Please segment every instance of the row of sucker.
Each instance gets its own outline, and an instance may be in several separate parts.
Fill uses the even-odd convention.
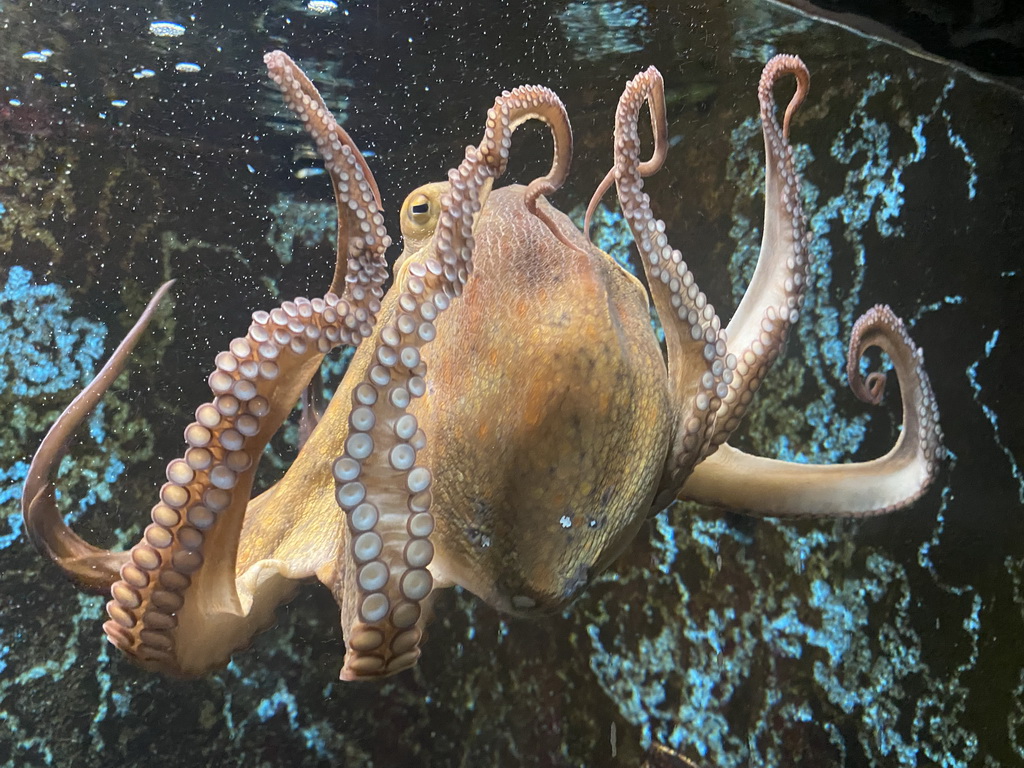
[[[215,529],[220,514],[232,506],[239,476],[254,467],[275,427],[273,413],[283,409],[274,399],[280,381],[340,344],[355,345],[372,333],[387,277],[385,252],[391,241],[384,229],[377,188],[359,150],[330,114],[313,85],[286,54],[275,50],[264,57],[268,72],[317,145],[332,181],[338,210],[338,257],[332,289],[323,299],[296,298],[269,312],[255,312],[247,336],[235,339],[216,357],[216,369],[208,379],[215,399],[196,408],[195,421],[185,429],[186,453],[169,464],[159,502],[152,509],[151,522],[112,586],[105,631],[110,641],[146,666],[173,674],[178,671],[175,656],[177,614],[184,604],[188,588],[204,562],[203,543]],[[332,291],[344,289],[341,299]]]
[[[315,87],[291,58],[281,51],[273,51],[264,56],[270,77],[282,92],[286,104],[301,120],[305,129],[313,139],[333,185],[338,211],[338,256],[335,275],[330,290],[337,293],[347,289],[346,282],[362,288],[366,295],[380,301],[388,274],[385,252],[392,242],[385,229],[377,185],[361,153],[349,135],[336,122]]]
[[[735,360],[735,371],[719,410],[709,453],[725,442],[738,425],[772,365],[784,348],[792,325],[798,321],[813,260],[808,246],[806,220],[801,201],[800,181],[793,162],[793,149],[789,141],[790,121],[809,90],[809,72],[797,56],[781,54],[772,58],[764,68],[758,88],[760,114],[766,150],[765,224],[763,236],[766,242],[773,240],[774,227],[785,233],[786,253],[762,254],[754,278],[728,331],[730,358]],[[787,108],[782,128],[777,121],[774,88],[780,77],[795,75],[798,87]]]
[[[557,190],[569,166],[568,118],[557,95],[543,87],[525,86],[503,94],[488,112],[484,137],[478,147],[468,146],[464,161],[448,174],[449,190],[441,197],[441,209],[429,256],[410,261],[396,302],[395,317],[379,329],[367,377],[354,388],[345,452],[333,463],[337,503],[346,511],[350,550],[339,554],[337,592],[342,609],[347,648],[342,680],[368,679],[392,674],[414,665],[419,658],[423,624],[423,604],[432,590],[433,580],[428,567],[433,557],[430,470],[416,461],[427,440],[408,408],[411,400],[424,395],[426,370],[421,351],[436,335],[435,319],[460,295],[472,271],[473,224],[486,199],[492,181],[505,172],[514,128],[527,119],[539,119],[550,125],[555,141],[555,158],[551,173],[527,189],[540,193]]]
[[[860,370],[860,360],[869,347],[877,346],[890,356],[898,377],[903,405],[902,448],[913,453],[920,466],[918,482],[900,502],[875,509],[873,514],[883,514],[909,505],[922,496],[936,476],[945,455],[937,402],[925,368],[923,351],[912,340],[902,320],[886,305],[874,305],[854,323],[847,358],[847,373],[851,389],[861,401],[875,405],[881,402],[887,378],[884,372],[874,371],[864,377]]]
[[[219,353],[208,383],[215,398],[197,407],[194,420],[183,432],[188,447],[183,457],[169,462],[159,501],[152,509],[152,521],[122,567],[119,580],[112,585],[104,630],[111,642],[149,668],[174,674],[177,614],[186,601],[186,592],[205,560],[204,541],[215,531],[220,513],[230,507],[238,478],[258,461],[269,436],[264,421],[273,408],[276,386],[285,376],[311,358],[321,357],[337,345],[356,343],[372,331],[372,317],[363,321],[348,300],[329,294],[323,299],[287,301],[270,312],[257,311],[246,337],[233,339],[226,351]]]
[[[667,137],[667,128],[658,124],[665,120],[663,79],[657,68],[650,67],[627,83],[616,113],[614,148],[615,174],[619,202],[641,256],[653,299],[666,331],[666,339],[669,349],[669,372],[675,396],[680,404],[679,425],[674,453],[680,463],[671,471],[682,480],[701,457],[711,437],[717,412],[731,382],[736,363],[735,358],[727,353],[726,339],[719,316],[697,284],[680,251],[669,245],[665,222],[652,215],[649,196],[643,191],[643,177],[657,169],[656,158],[663,158],[666,150],[658,145],[659,137]],[[653,159],[646,164],[640,160],[639,111],[646,100],[649,104],[656,144]]]

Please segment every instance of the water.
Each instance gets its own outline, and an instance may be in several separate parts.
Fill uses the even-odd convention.
[[[1024,763],[1024,543],[1021,407],[1015,391],[1022,345],[1021,94],[951,66],[753,1],[695,7],[675,3],[383,4],[325,3],[122,5],[93,10],[56,3],[1,9],[0,330],[0,510],[0,605],[0,763],[7,765],[123,765],[199,763],[223,765],[673,765],[672,750],[703,766],[1012,766]],[[740,298],[759,242],[762,163],[754,90],[762,64],[776,51],[799,53],[812,70],[812,92],[794,128],[818,262],[806,313],[735,442],[746,450],[796,460],[831,462],[880,456],[895,438],[900,416],[895,392],[870,412],[849,394],[840,365],[853,319],[875,302],[890,303],[924,349],[951,455],[930,492],[909,510],[870,520],[779,524],[686,504],[654,517],[625,555],[564,615],[533,622],[506,619],[461,591],[441,596],[419,667],[377,685],[336,682],[343,652],[334,604],[326,590],[311,585],[279,613],[279,622],[222,671],[195,682],[172,682],[138,670],[116,655],[100,633],[103,599],[78,595],[25,541],[17,501],[27,462],[47,426],[120,338],[158,282],[175,276],[174,299],[136,355],[131,370],[92,418],[62,472],[63,502],[80,532],[96,544],[125,546],[137,539],[168,459],[180,453],[180,429],[209,394],[204,381],[215,354],[244,329],[250,311],[325,290],[333,263],[330,185],[262,69],[262,54],[284,48],[304,66],[365,153],[381,187],[390,231],[405,193],[444,174],[481,135],[484,114],[499,91],[524,83],[548,84],[566,102],[576,136],[573,176],[554,204],[577,213],[609,165],[614,106],[626,79],[653,62],[666,77],[672,147],[667,167],[647,185],[657,210],[722,314]],[[529,180],[548,163],[548,138],[533,128],[516,133],[508,179]],[[293,426],[275,445],[260,482],[272,483],[292,455]],[[612,208],[603,214],[602,243],[628,243]]]

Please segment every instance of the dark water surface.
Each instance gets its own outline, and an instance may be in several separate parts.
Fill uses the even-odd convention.
[[[1024,310],[1024,98],[1004,85],[754,0],[723,2],[345,3],[296,2],[0,4],[0,440],[0,748],[0,765],[435,766],[482,765],[597,766],[680,765],[673,751],[703,766],[1015,766],[1024,764],[1024,424],[1019,394]],[[136,540],[195,405],[210,398],[205,379],[217,351],[246,330],[249,314],[297,295],[322,295],[333,264],[333,204],[328,181],[263,70],[262,55],[282,47],[304,66],[366,155],[380,186],[391,232],[405,193],[445,174],[480,137],[486,110],[500,91],[528,82],[551,86],[565,101],[577,136],[573,176],[552,202],[567,212],[584,204],[610,164],[612,119],[625,79],[654,63],[666,79],[672,148],[666,168],[648,184],[656,211],[724,316],[741,296],[760,243],[763,160],[755,89],[763,63],[776,52],[799,53],[812,71],[812,93],[793,127],[818,263],[799,328],[734,443],[749,451],[796,460],[837,462],[881,456],[896,437],[901,414],[895,392],[870,412],[848,392],[842,366],[852,321],[874,303],[890,303],[924,349],[951,455],[932,490],[910,509],[871,520],[782,524],[682,503],[652,519],[626,554],[564,615],[533,622],[505,619],[464,592],[443,594],[418,668],[376,684],[337,682],[343,654],[336,608],[326,589],[311,585],[279,613],[279,622],[222,671],[195,682],[169,681],[134,668],[102,638],[103,599],[79,595],[25,540],[18,500],[29,458],[54,417],[98,368],[161,280],[177,277],[173,299],[62,467],[62,502],[80,532],[96,544],[126,546]],[[532,127],[516,134],[508,180],[528,181],[549,163],[549,138]],[[612,206],[600,216],[602,246],[627,259],[631,243]],[[284,468],[294,427],[276,442],[259,481],[268,486]]]

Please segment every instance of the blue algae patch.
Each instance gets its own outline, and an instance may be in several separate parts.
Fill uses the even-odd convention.
[[[946,295],[943,299],[920,306],[915,312],[907,321],[908,327],[914,327],[919,319],[924,315],[928,313],[937,311],[945,306],[963,305],[966,300],[962,295]]]
[[[951,124],[951,117],[947,111],[943,110],[942,114],[947,123],[947,138],[951,146],[955,147],[963,153],[964,160],[968,167],[969,173],[967,184],[968,190],[968,199],[973,200],[976,194],[978,181],[977,168],[977,163],[973,156],[967,147],[963,138],[958,134],[953,131]]]
[[[805,572],[807,563],[813,552],[825,549],[829,544],[829,538],[826,532],[821,530],[812,530],[802,535],[798,535],[789,527],[785,527],[784,531],[787,538],[788,546],[784,553],[787,564],[796,574]]]
[[[1018,684],[1014,689],[1011,701],[1012,710],[1007,717],[1007,724],[1010,745],[1014,752],[1024,760],[1024,668],[1019,673]],[[1008,555],[1003,562],[1011,579],[1013,596],[1013,600],[1024,619],[1024,557],[1018,559]]]
[[[749,536],[736,529],[721,518],[705,518],[701,517],[693,519],[690,532],[692,541],[703,546],[710,552],[716,555],[720,554],[723,539],[727,539],[745,546],[749,545],[753,542]]]
[[[988,357],[990,356],[995,346],[998,341],[1000,333],[999,328],[993,332],[991,339],[985,344],[985,356]]]
[[[329,741],[338,734],[328,722],[316,720],[310,722],[309,716],[300,709],[299,701],[284,677],[277,677],[276,682],[272,676],[247,674],[236,661],[232,659],[227,666],[223,675],[230,678],[225,684],[223,704],[218,715],[235,740],[245,739],[249,731],[259,732],[264,724],[281,714],[286,718],[289,730],[301,736],[307,749],[319,759],[336,765],[340,757],[329,747]],[[254,707],[248,699],[233,692],[232,686],[239,686],[253,691],[273,689],[273,693],[260,699]],[[325,697],[331,694],[331,685],[324,690]],[[292,660],[301,661],[296,654]],[[239,701],[234,700],[237,694]]]
[[[6,671],[8,665],[6,659],[10,653],[11,647],[9,644],[4,643],[0,645],[0,676]],[[4,634],[2,629],[0,629],[0,638]]]
[[[31,641],[20,633],[7,637],[11,642],[10,649],[5,643],[0,650],[0,668],[5,673],[0,679],[0,700],[13,702],[33,691],[48,690],[48,686],[65,679],[71,669],[82,662],[82,651],[77,630],[65,634],[63,646],[58,643],[50,645],[52,656],[42,663],[26,665],[25,645]],[[50,746],[54,744],[53,735],[42,728],[40,723],[19,717],[16,710],[0,710],[0,719],[8,735],[8,753],[15,756],[4,765],[36,765],[40,762],[47,765],[61,765]],[[73,615],[66,617],[68,624],[77,627],[94,624],[102,609],[94,596],[76,595],[78,609]],[[96,647],[108,645],[105,640],[95,638]],[[14,650],[9,665],[5,660],[9,650]],[[24,759],[24,755],[32,755],[30,762]]]
[[[1000,330],[996,329],[985,345],[984,352],[984,357],[974,361],[966,370],[967,377],[971,387],[973,399],[979,406],[992,427],[996,444],[1007,458],[1010,470],[1018,486],[1018,498],[1024,505],[1024,475],[1013,451],[1003,442],[1000,430],[999,417],[995,410],[981,400],[982,394],[982,387],[978,380],[978,368],[983,359],[989,359],[999,340]]]
[[[942,489],[941,496],[941,504],[936,518],[937,522],[929,540],[921,544],[918,550],[918,564],[929,571],[934,581],[952,594],[963,595],[967,588],[943,584],[939,578],[937,569],[931,557],[932,548],[939,546],[946,523],[945,518],[952,492],[951,487],[947,486]]]
[[[81,318],[68,319],[67,315],[68,297],[61,285],[33,285],[31,271],[15,265],[9,270],[6,283],[0,290],[0,393],[25,398],[59,392],[80,384],[91,373],[102,354],[106,328],[101,324]]]
[[[598,61],[608,56],[639,52],[643,49],[649,37],[649,20],[647,10],[643,5],[616,0],[605,2],[569,2],[558,17],[566,37],[572,45],[576,58],[591,61]]]
[[[5,483],[0,489],[0,503],[13,500],[17,501],[21,495],[21,486],[28,473],[24,473],[19,476],[5,477],[0,469],[0,483]],[[12,512],[6,517],[11,532],[0,536],[0,549],[5,549],[13,543],[21,536],[24,520],[21,512]],[[12,478],[17,483],[9,483]]]
[[[123,715],[116,703],[112,689],[112,681],[108,663],[110,659],[110,644],[104,641],[96,659],[96,678],[99,690],[98,703],[90,728],[90,736],[96,749],[101,749],[105,746],[103,736],[99,727],[110,715],[110,703],[115,703],[114,710],[119,716]],[[125,697],[121,694],[117,697],[123,701]]]
[[[759,12],[755,14],[738,16],[734,22],[735,26],[731,52],[733,58],[762,64],[778,53],[779,49],[775,42],[783,38],[794,39],[811,38],[816,32],[816,20],[797,14],[778,15]]]
[[[870,552],[857,572],[847,575],[856,545],[842,537],[842,522],[833,524],[830,531],[799,532],[794,525],[766,529],[757,542],[729,534],[718,536],[714,555],[725,559],[725,570],[687,588],[677,572],[678,563],[707,562],[712,553],[700,530],[713,521],[691,516],[677,525],[678,552],[659,551],[673,559],[676,569],[635,570],[622,580],[639,579],[658,590],[657,605],[666,605],[664,622],[652,637],[632,633],[606,614],[588,626],[592,669],[626,720],[640,728],[644,748],[658,743],[700,758],[716,768],[783,764],[788,735],[799,724],[820,729],[840,753],[848,749],[840,730],[820,721],[842,714],[856,721],[856,737],[870,764],[905,766],[945,765],[966,768],[977,755],[977,740],[958,723],[967,697],[966,675],[976,662],[983,604],[979,596],[970,594],[955,638],[961,662],[934,670],[924,662],[922,637],[911,626],[913,603],[907,568],[884,555]],[[764,551],[781,547],[787,565],[765,573]],[[806,686],[813,685],[826,709],[814,711],[794,695],[807,695]],[[751,734],[732,732],[729,723],[738,706],[751,726]],[[720,520],[712,529],[724,532],[732,527]],[[755,700],[745,699],[751,689],[761,691]],[[762,554],[751,558],[754,545]],[[718,591],[719,600],[705,597]]]
[[[0,549],[7,547],[21,535],[23,522],[17,503],[28,468],[28,457],[19,453],[27,435],[39,434],[47,425],[39,422],[26,401],[48,397],[69,390],[76,390],[89,381],[101,358],[107,331],[105,325],[83,318],[69,318],[70,300],[64,288],[55,284],[35,284],[29,270],[16,266],[10,268],[0,292],[0,403],[5,403],[7,419],[0,427],[0,445],[5,449],[0,456],[0,508],[5,509],[9,533],[0,534]],[[87,488],[78,500],[77,511],[83,511],[100,499],[109,499],[111,486],[125,471],[122,458],[110,453],[95,463],[75,468],[67,457],[58,469],[62,475],[73,471],[88,479]],[[88,418],[88,432],[97,445],[106,439],[105,411],[101,404]]]
[[[284,687],[282,682],[278,689],[269,697],[262,700],[257,708],[256,714],[261,722],[265,722],[275,715],[283,708],[287,715],[290,727],[294,730],[298,727],[298,713],[296,701],[294,695]]]
[[[676,533],[669,519],[669,509],[661,511],[655,518],[655,523],[658,536],[653,539],[652,543],[656,551],[661,553],[658,567],[661,572],[666,574],[670,573],[675,563],[679,550],[675,539]]]

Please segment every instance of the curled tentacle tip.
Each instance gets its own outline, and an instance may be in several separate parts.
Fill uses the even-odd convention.
[[[881,403],[883,398],[887,377],[885,373],[876,371],[869,374],[864,381],[864,391],[858,393],[860,399],[873,405],[877,405]]]
[[[876,371],[864,376],[860,373],[859,366],[861,357],[869,347],[877,345],[880,336],[887,336],[897,342],[908,350],[917,370],[923,372],[923,355],[910,338],[903,322],[888,305],[875,305],[858,318],[852,330],[847,361],[847,373],[851,388],[856,396],[862,401],[874,405],[881,403],[887,378],[885,373]]]
[[[282,50],[273,50],[265,53],[263,60],[268,69],[273,69],[281,66],[291,59]]]
[[[774,105],[774,99],[772,89],[780,77],[787,74],[791,74],[797,79],[797,88],[786,109],[783,121],[783,138],[789,138],[791,120],[809,92],[810,74],[806,66],[798,56],[790,54],[778,54],[767,62],[763,71],[759,88],[759,98],[764,109],[768,109]]]
[[[791,74],[797,78],[799,87],[806,89],[809,83],[809,71],[800,57],[792,54],[777,54],[766,63],[762,75],[762,85],[774,84],[782,75]]]
[[[859,317],[855,323],[851,333],[847,358],[847,374],[850,388],[858,399],[866,403],[876,405],[880,404],[886,378],[885,373],[873,372],[865,376],[860,369],[860,361],[866,349],[870,346],[870,331],[880,320],[884,322],[896,319],[887,306],[876,305]]]

